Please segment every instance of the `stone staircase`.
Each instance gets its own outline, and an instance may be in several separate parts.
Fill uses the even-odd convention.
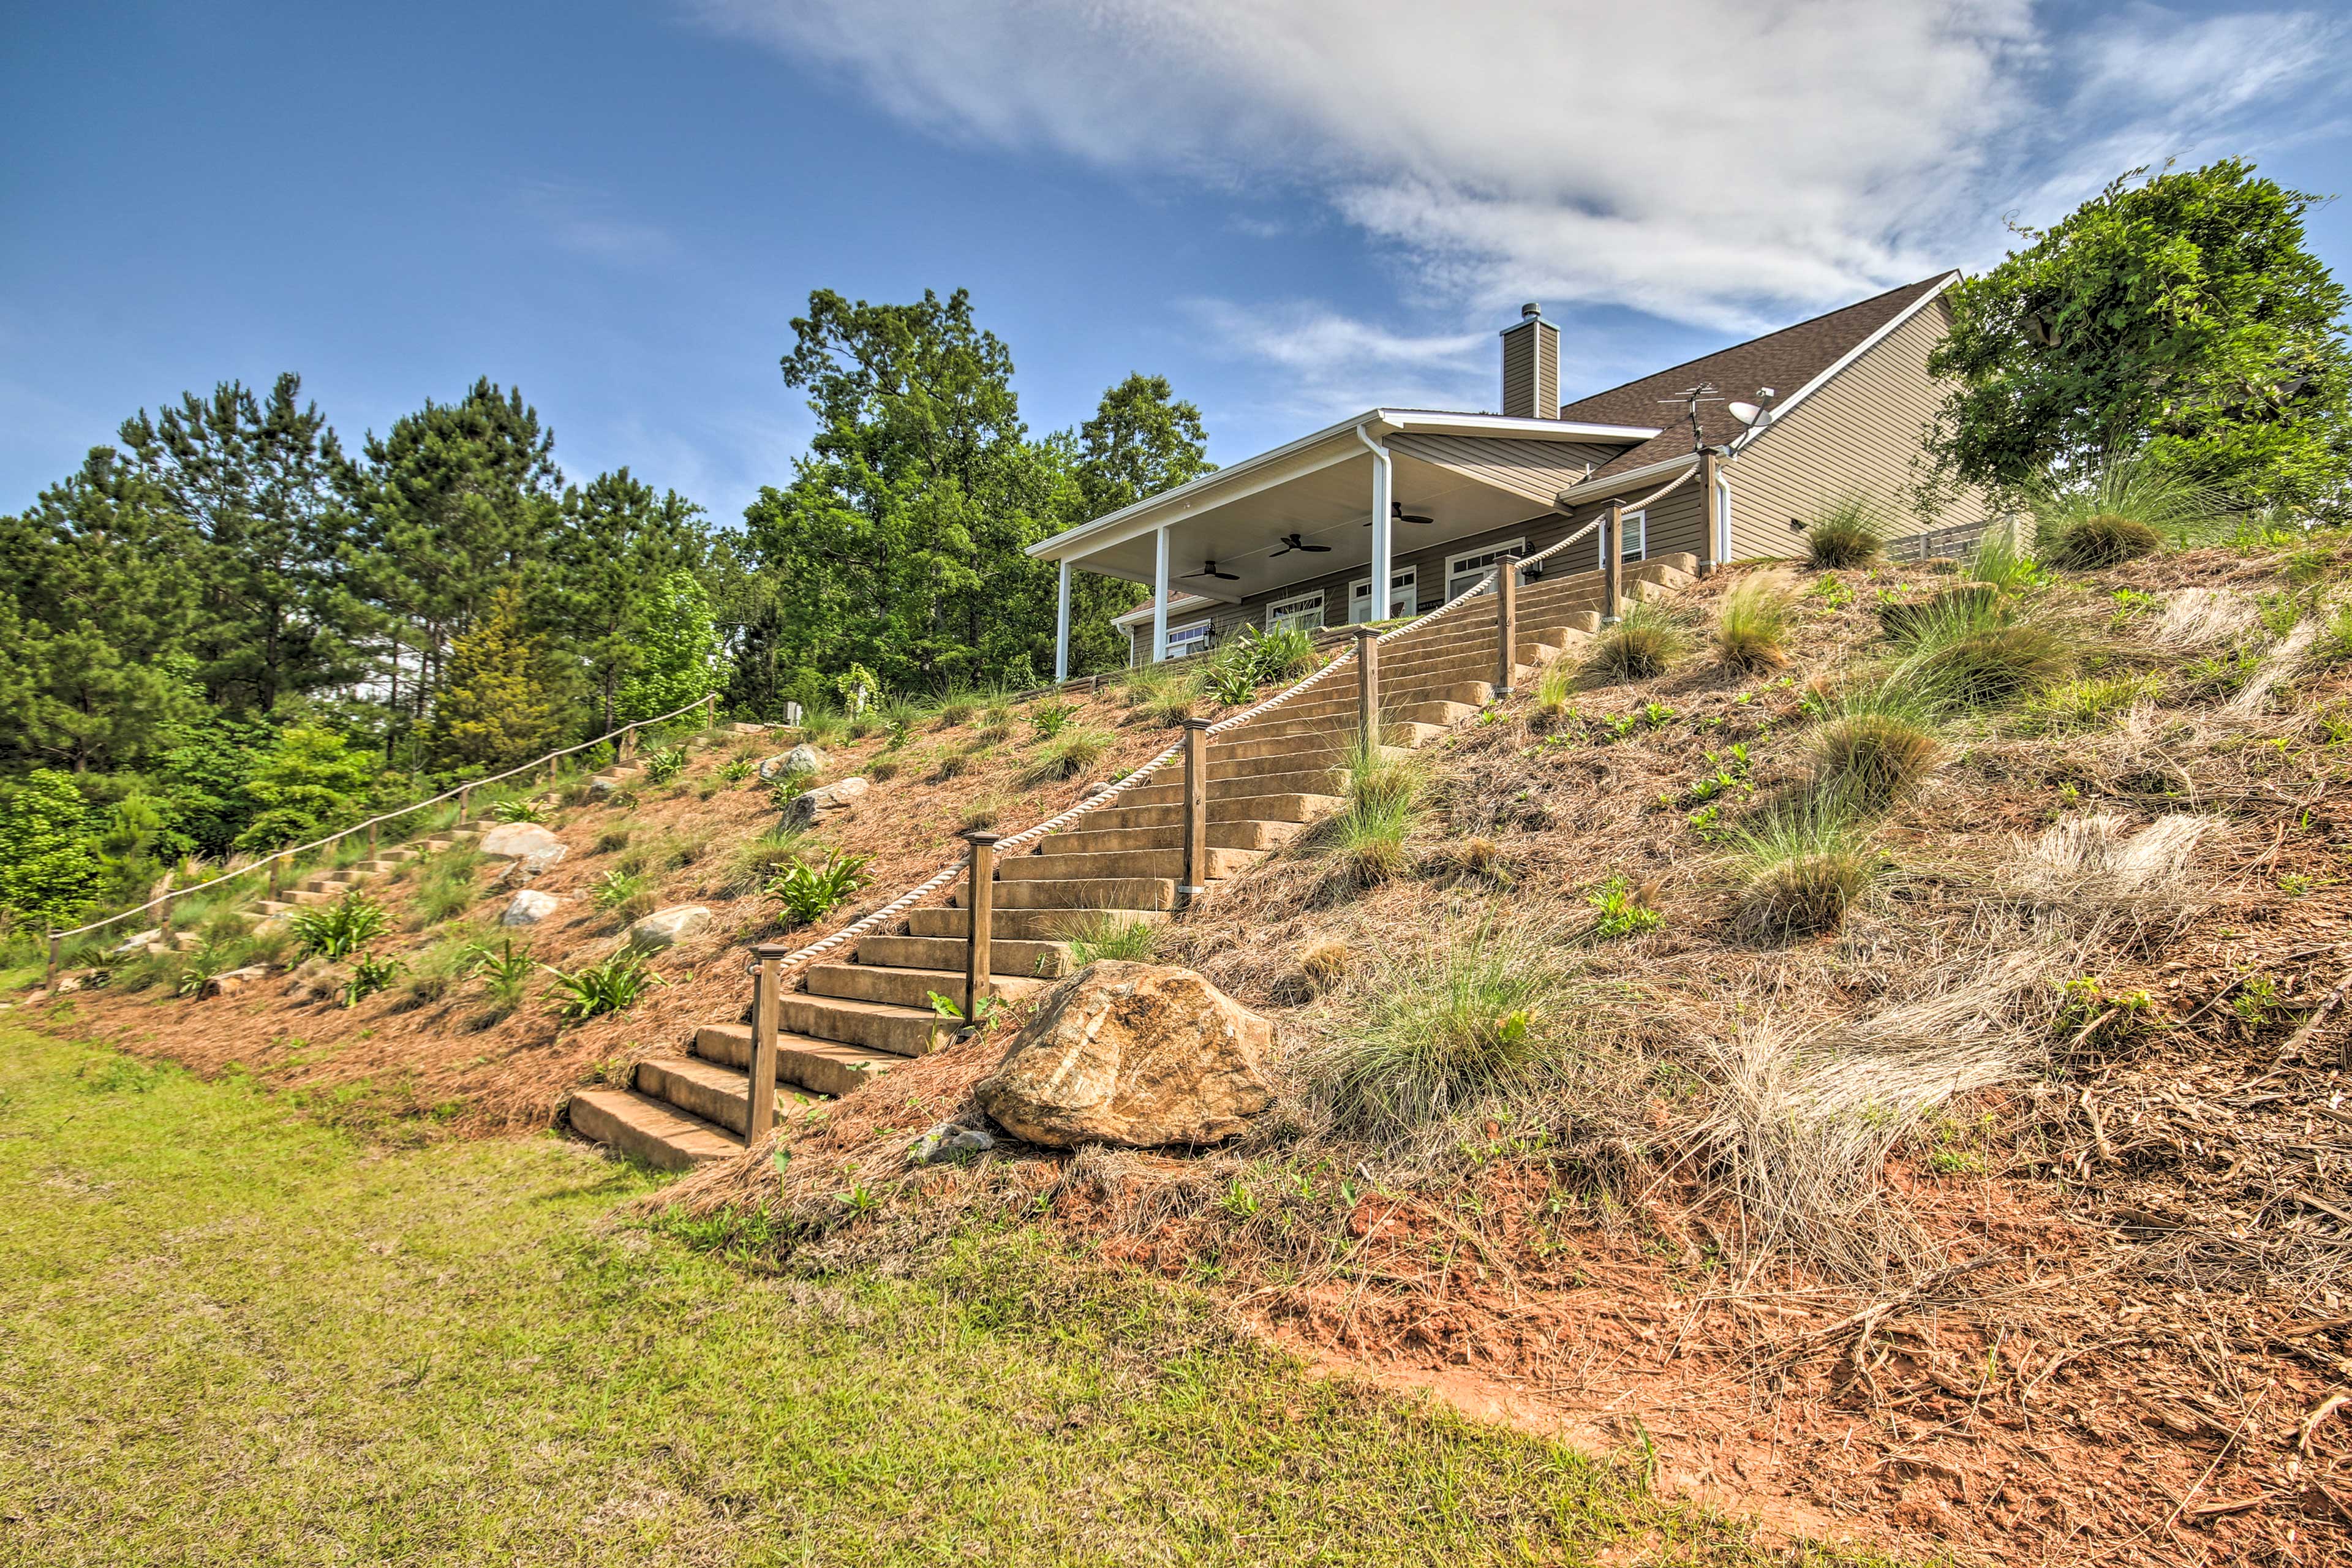
[[[482,831],[478,825],[448,828],[426,839],[377,852],[373,858],[341,868],[314,873],[281,889],[278,898],[263,898],[238,913],[257,924],[283,916],[301,907],[332,902],[376,876],[389,873],[408,861],[471,842]]]
[[[1013,1001],[1043,989],[1072,967],[1071,940],[1098,923],[1163,922],[1174,918],[1182,868],[1181,775],[1142,786],[998,865],[990,931],[996,994]],[[863,937],[850,958],[813,964],[782,1003],[777,1075],[781,1089],[807,1100],[842,1095],[951,1037],[952,1027],[929,1008],[927,992],[960,998],[971,918],[961,887],[949,905],[910,910],[904,933]],[[1344,670],[1295,701],[1215,737],[1209,749],[1209,880],[1236,877],[1342,805],[1358,718],[1355,680]],[[680,1055],[639,1063],[630,1088],[580,1090],[570,1102],[573,1131],[662,1168],[680,1169],[741,1150],[749,1115],[750,1025],[732,1023],[700,1026]],[[1430,744],[1495,699],[1497,604],[1490,595],[1471,602],[1431,627],[1382,647],[1380,668],[1385,744],[1402,750]],[[1601,574],[1591,571],[1526,584],[1519,589],[1513,688],[1524,692],[1546,665],[1598,630]],[[1685,554],[1628,567],[1628,594],[1652,598],[1690,583],[1694,562]]]

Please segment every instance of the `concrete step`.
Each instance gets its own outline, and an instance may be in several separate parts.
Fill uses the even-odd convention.
[[[777,1076],[779,1086],[804,1097],[835,1097],[849,1094],[906,1058],[900,1055],[779,1030]],[[751,1059],[752,1030],[749,1025],[706,1025],[697,1030],[693,1044],[693,1055],[744,1074]]]
[[[998,862],[998,898],[1003,899],[1005,889],[1045,882],[1166,878],[1176,879],[1183,875],[1181,842],[1175,847],[1149,847],[1097,851],[1019,856]],[[1265,853],[1255,849],[1211,847],[1206,856],[1202,874],[1213,879],[1242,874]]]
[[[1119,923],[1163,923],[1172,917],[1168,909],[1046,908],[1035,909],[1009,909],[1000,905],[991,911],[992,949],[1003,942],[1064,942],[1105,921]],[[970,932],[970,910],[961,908],[938,906],[915,909],[908,913],[909,933],[919,937],[965,940]]]
[[[944,1022],[927,1006],[920,1009],[803,993],[787,993],[782,999],[782,1028],[794,1034],[911,1057],[926,1054],[940,1041]]]
[[[682,1170],[742,1151],[742,1139],[717,1125],[685,1113],[656,1099],[629,1090],[589,1089],[576,1092],[571,1100],[567,1119],[575,1132],[591,1142],[603,1144],[660,1169]]]
[[[897,935],[864,937],[856,946],[857,963],[905,968],[939,970],[961,976],[966,958],[966,937]],[[991,963],[996,974],[1056,978],[1071,972],[1070,949],[1066,942],[1014,940],[991,935]]]
[[[747,1130],[749,1117],[748,1085],[745,1071],[694,1057],[648,1059],[636,1065],[634,1085],[635,1091],[741,1137]]]
[[[1383,693],[1382,714],[1393,735],[1402,726],[1418,726],[1440,731],[1475,714],[1478,707],[1455,702],[1407,700],[1392,693]],[[1254,739],[1295,738],[1340,733],[1352,737],[1358,721],[1354,709],[1342,713],[1286,719],[1274,718],[1251,724],[1236,733]],[[1418,734],[1412,744],[1425,743],[1432,737]]]
[[[371,876],[390,874],[399,869],[403,860],[389,858],[380,858],[360,863],[358,868]]]
[[[334,902],[339,895],[323,890],[299,887],[286,889],[282,894],[283,900],[299,905],[313,906]]]
[[[265,899],[257,901],[254,908],[261,919],[279,918],[300,906],[288,900]]]
[[[929,1011],[931,992],[960,1003],[964,977],[962,969],[888,967],[865,962],[814,964],[804,973],[806,987],[810,994],[872,1002]],[[1047,982],[1016,974],[997,976],[998,993],[1008,1000],[1020,1000],[1045,987]],[[992,968],[995,967],[994,944],[992,937]]]
[[[1227,842],[1219,837],[1220,827],[1283,829],[1311,822],[1339,804],[1334,795],[1322,792],[1270,793],[1240,795],[1221,794],[1213,786],[1208,806],[1213,846],[1242,847],[1267,847],[1271,843]],[[1053,835],[1040,844],[1043,850],[1065,839],[1083,838],[1092,834],[1181,826],[1181,785],[1170,787],[1165,804],[1123,805],[1106,808],[1079,820],[1087,826],[1075,832]],[[1145,786],[1120,799],[1158,793],[1158,786]],[[1327,784],[1321,775],[1308,775]]]
[[[1251,772],[1292,772],[1312,763],[1300,760],[1326,754],[1343,761],[1353,741],[1353,721],[1330,722],[1301,735],[1277,734],[1257,739],[1247,726],[1221,740],[1211,754],[1210,766],[1212,779]],[[1383,744],[1408,752],[1439,736],[1437,726],[1391,721],[1383,727]],[[1247,766],[1278,759],[1288,764],[1276,769]]]
[[[998,881],[992,896],[996,909],[1127,910],[1173,910],[1175,903],[1175,876],[1174,875],[1086,879],[1060,875],[1050,879]],[[960,906],[967,894],[959,885],[951,900]]]
[[[1160,824],[1129,826],[1101,826],[1051,834],[1037,844],[1038,855],[999,863],[1002,868],[1037,858],[1056,860],[1126,851],[1181,848],[1182,843],[1181,807],[1161,807],[1156,813],[1173,820]],[[1213,812],[1207,834],[1212,851],[1268,851],[1290,840],[1305,829],[1305,821],[1219,820]],[[1207,874],[1219,877],[1236,874],[1213,866]],[[1133,814],[1105,812],[1081,821],[1094,823],[1101,816]]]
[[[1217,775],[1213,762],[1210,806],[1213,821],[1222,805],[1231,805],[1244,816],[1271,820],[1283,820],[1273,809],[1258,810],[1254,802],[1286,799],[1312,802],[1330,797],[1345,788],[1348,773],[1344,759],[1339,763],[1285,773],[1265,773],[1237,777]],[[1182,787],[1180,779],[1143,785],[1119,797],[1122,805],[1098,811],[1091,820],[1118,818],[1129,811],[1156,811],[1181,805]],[[1308,819],[1322,808],[1308,805],[1301,820]]]
[[[1487,679],[1448,680],[1423,684],[1399,685],[1383,679],[1382,699],[1385,705],[1400,702],[1447,701],[1479,707],[1493,700],[1495,689]],[[1358,710],[1358,700],[1352,690],[1346,698],[1290,704],[1265,716],[1269,720],[1295,720],[1302,718],[1353,717]],[[1256,732],[1257,720],[1227,733]]]

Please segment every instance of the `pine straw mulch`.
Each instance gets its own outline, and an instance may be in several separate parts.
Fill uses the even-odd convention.
[[[783,1217],[793,1268],[901,1268],[972,1220],[1053,1223],[1120,1264],[1209,1282],[1265,1332],[1311,1358],[1591,1444],[1654,1447],[1670,1485],[1806,1532],[2030,1563],[2323,1563],[2352,1538],[2352,1007],[2316,1017],[2352,966],[2341,768],[2316,718],[2352,690],[2339,671],[2296,672],[2286,712],[2193,689],[2102,731],[2034,737],[2008,723],[1967,738],[1877,837],[1900,868],[1834,939],[1759,946],[1731,929],[1720,850],[1695,839],[1681,793],[1734,741],[1748,745],[1760,794],[1796,767],[1799,690],[1696,661],[1661,681],[1583,693],[1579,722],[1548,735],[1512,717],[1465,731],[1438,757],[1414,873],[1361,893],[1303,846],[1222,890],[1174,929],[1177,955],[1276,1022],[1284,1105],[1240,1145],[1196,1156],[1005,1147],[970,1165],[908,1170],[906,1143],[940,1119],[977,1120],[969,1098],[1019,1017],[786,1127],[775,1147],[688,1177],[659,1200],[698,1213],[755,1203]],[[2097,963],[2071,1013],[2047,975],[1988,997],[2045,1042],[2034,1065],[1968,1085],[1891,1147],[1831,1234],[1728,1169],[1717,1123],[1729,1074],[1722,1046],[1928,1007],[1940,973],[1994,975],[2003,952],[2052,931],[2051,963]],[[1363,1145],[1319,1116],[1307,1064],[1351,1010],[1426,950],[1501,931],[1540,933],[1576,956],[1593,1074],[1412,1150]],[[2079,879],[1982,950],[1969,942],[2052,823],[2096,809],[2128,833],[2188,823],[2181,869],[2160,899],[2133,901]],[[2210,551],[2103,574],[2095,587],[2268,589],[2276,563]],[[1867,645],[1871,591],[1895,574],[1847,574],[1857,602],[1800,616],[1800,670]],[[1641,885],[1664,925],[1633,941],[1593,943],[1585,892],[1612,870]],[[1674,719],[1609,742],[1606,719],[1671,706]],[[1354,973],[1335,984],[1298,958],[1336,942]],[[2145,628],[2123,629],[2118,668],[2188,659],[2130,646]]]
[[[774,810],[757,777],[727,785],[715,773],[731,757],[759,758],[784,748],[790,737],[715,734],[672,785],[635,787],[641,803],[631,810],[596,802],[556,809],[548,822],[569,853],[530,884],[566,900],[555,916],[530,931],[505,931],[496,922],[514,889],[492,883],[499,862],[484,861],[472,910],[426,930],[414,909],[420,864],[365,884],[364,893],[392,910],[394,937],[373,949],[408,963],[451,935],[527,942],[533,959],[567,971],[614,951],[626,925],[590,901],[594,882],[626,852],[596,849],[605,834],[626,831],[632,850],[652,846],[688,861],[656,875],[656,907],[705,902],[717,916],[708,931],[659,955],[654,965],[665,983],[624,1013],[566,1027],[537,999],[487,1026],[478,986],[465,985],[419,1006],[399,984],[353,1007],[287,996],[280,974],[238,994],[201,1001],[94,987],[16,1015],[147,1056],[167,1058],[205,1075],[242,1069],[270,1089],[296,1093],[323,1116],[399,1139],[525,1132],[557,1125],[576,1087],[628,1080],[635,1060],[680,1052],[698,1026],[748,1016],[747,945],[773,937],[811,941],[888,901],[962,852],[954,834],[983,810],[1009,831],[1073,805],[1088,782],[1131,768],[1168,744],[1178,731],[1151,721],[1116,687],[1075,699],[1070,724],[1105,730],[1112,742],[1099,763],[1068,781],[1029,783],[1023,772],[1044,747],[1021,707],[1012,733],[992,744],[980,739],[978,718],[956,726],[928,722],[894,752],[879,735],[830,743],[823,781],[872,772],[887,757],[896,770],[854,806],[822,822],[811,847],[873,856],[869,888],[821,925],[785,932],[772,899],[733,894],[723,883],[729,853],[774,823]],[[941,777],[942,758],[968,757],[963,773]]]

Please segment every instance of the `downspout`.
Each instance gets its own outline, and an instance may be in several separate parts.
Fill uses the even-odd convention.
[[[1392,484],[1391,458],[1383,446],[1372,439],[1360,424],[1353,430],[1374,458],[1372,510],[1372,552],[1369,618],[1374,623],[1389,620],[1391,609],[1391,518]]]

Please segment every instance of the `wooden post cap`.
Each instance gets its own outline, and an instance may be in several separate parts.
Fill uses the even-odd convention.
[[[962,832],[958,835],[968,843],[976,847],[991,847],[1001,841],[1005,836],[992,831],[976,829]]]
[[[752,950],[756,958],[762,961],[778,960],[788,957],[795,950],[791,943],[775,941],[764,941],[754,944]]]
[[[1199,717],[1188,717],[1181,721],[1181,727],[1186,730],[1207,730],[1213,727],[1216,721]]]

